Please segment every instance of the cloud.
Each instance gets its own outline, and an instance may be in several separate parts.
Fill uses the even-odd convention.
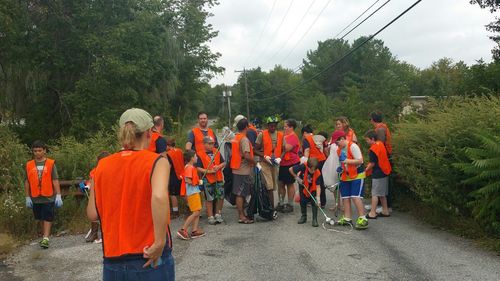
[[[223,54],[217,63],[226,68],[226,72],[210,81],[212,85],[223,83],[232,84],[236,82],[238,74],[233,71],[244,67],[251,68],[260,66],[267,70],[279,63],[286,67],[294,69],[300,65],[308,50],[316,50],[317,42],[332,38],[363,11],[375,1],[323,0],[304,1],[300,0],[277,0],[270,18],[273,0],[226,0],[212,10],[214,16],[208,20],[220,34],[209,43],[212,50]],[[440,58],[449,57],[456,61],[462,60],[470,65],[480,58],[490,62],[494,42],[490,40],[484,26],[494,20],[494,14],[470,4],[468,0],[441,0],[439,1],[423,1],[392,25],[385,30],[377,37],[385,42],[395,56],[421,68],[425,68]],[[372,34],[412,4],[414,0],[400,0],[390,2],[375,15],[345,38],[351,41],[361,36]],[[326,8],[307,34],[307,29],[326,5]],[[315,1],[308,14],[304,14],[311,3]],[[284,14],[292,1],[293,3],[288,14]],[[386,1],[380,1],[374,6],[377,7]],[[285,59],[295,45],[295,50]],[[303,17],[303,22],[298,26],[299,20]],[[375,9],[373,7],[363,18]],[[298,41],[303,35],[303,41]]]

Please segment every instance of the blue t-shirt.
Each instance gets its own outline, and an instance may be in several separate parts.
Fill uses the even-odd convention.
[[[194,186],[186,182],[186,195],[189,196],[194,194],[199,193],[201,192],[199,187],[198,185]]]
[[[156,148],[155,152],[159,154],[165,152],[167,149],[167,143],[165,139],[166,138],[160,137],[156,140],[155,144]]]

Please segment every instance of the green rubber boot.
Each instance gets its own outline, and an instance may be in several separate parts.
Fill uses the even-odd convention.
[[[315,204],[311,204],[312,214],[312,226],[314,227],[318,227],[319,225],[317,221],[318,208]]]
[[[306,223],[307,219],[307,206],[302,206],[301,204],[301,216],[299,220],[298,219],[298,224],[302,224]]]

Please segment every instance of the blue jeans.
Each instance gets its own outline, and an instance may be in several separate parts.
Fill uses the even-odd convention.
[[[133,281],[152,280],[150,281],[162,280],[175,281],[175,276],[174,259],[170,249],[164,251],[162,257],[162,264],[155,269],[149,267],[143,268],[143,266],[148,260],[141,258],[133,259],[111,260],[104,260],[103,265],[103,281]]]

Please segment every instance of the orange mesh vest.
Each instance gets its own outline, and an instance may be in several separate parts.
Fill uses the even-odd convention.
[[[378,165],[382,171],[385,175],[389,175],[391,173],[392,169],[392,168],[389,161],[386,149],[384,145],[381,141],[376,141],[372,146],[371,144],[370,150],[374,152],[376,154],[378,161]]]
[[[193,165],[187,164],[184,168],[184,174],[181,185],[180,196],[185,196],[186,194],[186,178],[190,178],[192,183],[191,185],[195,186],[199,184],[200,181],[197,170]]]
[[[42,173],[41,178],[39,178],[35,160],[31,160],[27,162],[26,167],[26,172],[28,181],[30,188],[30,193],[31,197],[35,198],[40,196],[49,197],[53,196],[53,191],[52,172],[54,165],[55,161],[51,159],[47,158],[44,165]]]
[[[354,130],[351,129],[350,128],[346,134],[346,140],[349,142],[353,142],[355,135],[356,137]]]
[[[321,151],[317,148],[312,135],[306,135],[305,138],[308,141],[309,145],[309,158],[314,157],[315,159],[316,157],[318,161],[321,162],[326,160],[326,157],[322,151]]]
[[[375,130],[376,130],[380,128],[384,128],[385,130],[385,135],[386,139],[384,144],[386,148],[386,150],[388,154],[392,154],[392,150],[391,135],[389,129],[385,123],[379,123],[375,126]]]
[[[161,156],[146,150],[135,151],[125,150],[106,157],[100,161],[95,171],[94,182],[96,206],[100,217],[103,236],[103,250],[105,258],[116,258],[128,255],[138,255],[142,256],[144,247],[152,245],[154,241],[154,231],[151,204],[151,196],[152,192],[151,179],[153,169],[156,162]],[[167,247],[171,247],[170,232],[167,228]]]
[[[309,174],[308,168],[306,166],[303,178],[303,183],[304,185],[309,191],[311,193],[317,190],[316,182],[321,173],[318,169],[316,169],[313,175],[312,182],[312,186],[309,186],[309,181],[308,183],[307,178]],[[308,194],[306,190],[303,190],[303,194],[304,194],[306,198],[309,198],[310,197],[309,192]]]
[[[215,149],[213,149],[214,160],[213,160],[211,165],[209,166],[208,166],[211,160],[210,156],[207,154],[205,150],[201,151],[200,150],[199,156],[202,162],[204,170],[205,169],[213,169],[213,167],[220,164],[220,153]],[[209,183],[221,182],[224,180],[223,176],[222,169],[219,169],[215,174],[213,173],[206,173],[205,177],[206,177]]]
[[[158,139],[159,138],[163,136],[159,133],[155,131],[152,131],[152,135],[151,136],[149,145],[148,150],[154,152],[156,152],[156,142]]]
[[[341,175],[341,180],[345,181],[346,180],[347,180],[349,176],[350,179],[354,179],[356,178],[358,174],[356,165],[352,165],[352,164],[347,165],[347,168],[345,167],[346,165],[342,163],[341,166],[342,164],[343,171]],[[347,159],[354,159],[351,148],[352,143],[354,142],[349,141],[347,145]],[[341,150],[340,146],[337,150],[337,155],[340,156],[341,154]]]
[[[173,148],[169,150],[168,149],[167,154],[170,158],[173,164],[173,167],[176,175],[179,180],[182,178],[184,171],[184,164],[183,153],[181,149],[177,148]]]
[[[194,136],[194,140],[195,152],[197,153],[200,151],[204,150],[203,142],[203,138],[204,136],[201,129],[199,128],[193,128],[192,131]],[[216,138],[212,130],[213,129],[208,128],[207,131],[208,132],[207,136],[211,136],[214,141]]]
[[[242,156],[240,150],[240,143],[241,139],[245,137],[246,139],[246,136],[240,133],[237,133],[232,141],[231,140],[232,146],[232,151],[230,164],[230,168],[233,169],[239,169],[241,165]],[[254,158],[253,150],[252,146],[250,144],[250,157]]]
[[[277,142],[275,147],[273,149],[273,145],[271,135],[268,130],[264,130],[262,133],[262,139],[264,156],[269,156],[271,157],[273,155],[278,158],[281,157],[282,150],[283,144],[283,132],[277,131],[276,130],[277,136]]]

